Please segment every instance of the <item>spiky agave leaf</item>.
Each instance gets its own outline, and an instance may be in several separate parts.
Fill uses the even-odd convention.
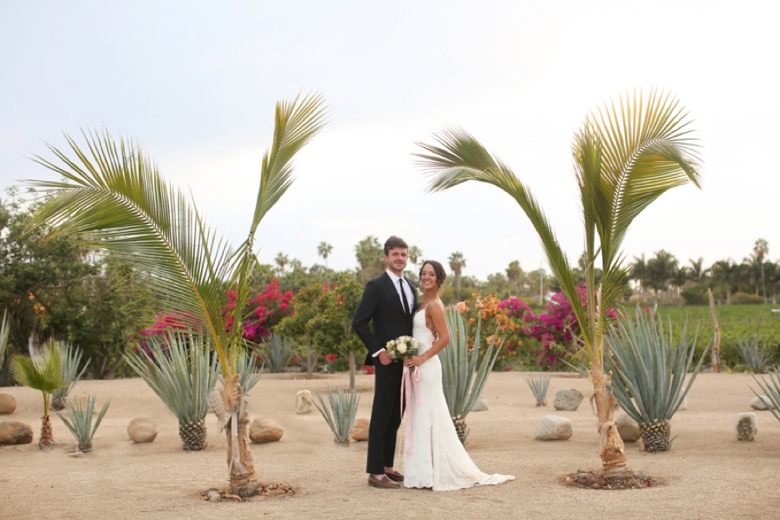
[[[58,412],[55,412],[76,439],[81,451],[91,450],[92,446],[92,440],[107,410],[111,400],[110,397],[104,404],[93,425],[92,423],[93,419],[94,407],[96,398],[93,394],[88,396],[81,396],[66,401],[65,406],[67,418]]]
[[[780,369],[778,366],[774,366],[767,371],[767,376],[763,376],[760,380],[754,375],[752,376],[761,389],[766,397],[770,400],[772,406],[768,407],[776,419],[780,420]],[[758,394],[753,388],[750,389],[760,400],[762,396]],[[768,376],[769,381],[766,380]]]
[[[48,340],[54,343],[55,347],[59,349],[61,353],[61,368],[64,382],[66,386],[53,392],[53,405],[56,410],[61,410],[64,406],[64,401],[85,372],[91,359],[85,363],[79,372],[79,365],[81,361],[82,355],[81,351],[69,343],[59,342],[52,340]],[[63,404],[61,408],[56,405],[58,401]]]
[[[244,395],[248,394],[254,386],[258,383],[261,378],[263,366],[257,367],[257,356],[251,351],[245,348],[238,355],[236,363],[236,373],[239,374],[239,384]]]
[[[130,366],[152,389],[182,424],[200,421],[204,419],[209,409],[208,394],[214,388],[219,377],[219,361],[209,355],[211,345],[208,337],[192,333],[186,334],[171,333],[164,337],[167,348],[163,349],[161,340],[153,336],[149,336],[150,354],[142,350],[134,350],[124,356]]]
[[[335,396],[329,386],[328,388],[328,395],[330,407],[327,406],[321,395],[317,395],[320,404],[313,400],[313,403],[326,421],[335,437],[335,442],[342,443],[348,443],[350,431],[354,422],[360,397],[357,393],[338,388]]]
[[[693,366],[697,334],[689,342],[687,321],[683,326],[679,342],[674,342],[670,323],[667,334],[662,320],[637,308],[636,317],[621,319],[606,338],[611,355],[605,358],[607,370],[613,370],[612,388],[618,403],[640,426],[666,422],[672,419],[690,390],[701,368],[709,346],[704,351],[697,364]],[[686,385],[685,383],[690,370],[690,376]]]
[[[503,341],[497,345],[495,341],[497,330],[488,344],[484,354],[480,356],[481,319],[478,320],[474,340],[474,347],[469,352],[468,345],[468,333],[466,326],[459,310],[454,307],[446,310],[446,319],[450,333],[450,345],[440,351],[438,355],[442,366],[442,384],[451,417],[457,417],[464,420],[479,398],[490,373],[500,352]]]

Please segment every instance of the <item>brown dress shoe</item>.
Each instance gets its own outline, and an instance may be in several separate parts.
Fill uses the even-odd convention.
[[[399,483],[404,481],[404,476],[401,474],[397,472],[392,472],[394,473],[386,473],[387,478],[394,482]]]
[[[386,477],[381,478],[377,478],[373,475],[369,475],[368,482],[368,486],[383,489],[399,489],[400,485]]]

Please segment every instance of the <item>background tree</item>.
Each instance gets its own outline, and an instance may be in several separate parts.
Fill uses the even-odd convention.
[[[671,283],[671,279],[677,274],[678,260],[670,253],[662,249],[656,252],[654,257],[647,260],[647,279],[648,287],[653,289],[655,293],[655,298],[658,302],[660,291],[667,291]]]
[[[699,257],[697,260],[689,259],[690,266],[688,267],[689,279],[696,282],[704,281],[708,277],[710,270],[703,267],[703,258]]]
[[[328,265],[327,260],[333,250],[333,246],[323,241],[317,246],[318,255],[324,259],[325,264],[326,269]]]
[[[275,258],[275,262],[278,268],[278,272],[279,276],[283,276],[285,273],[285,268],[289,261],[289,257],[281,252],[279,252]]]
[[[720,286],[725,293],[726,305],[731,305],[731,294],[738,289],[739,276],[739,266],[730,259],[716,261],[710,269],[713,282]]]
[[[575,136],[573,150],[576,178],[580,190],[587,259],[585,304],[578,293],[571,267],[556,238],[545,215],[528,189],[505,163],[499,161],[473,137],[460,129],[446,130],[436,136],[436,144],[421,144],[423,166],[432,177],[429,191],[445,190],[468,181],[478,181],[494,185],[514,198],[529,219],[539,235],[551,268],[570,302],[581,331],[580,337],[594,387],[594,399],[602,442],[600,452],[605,476],[629,474],[620,436],[613,420],[615,400],[609,391],[610,373],[604,373],[604,333],[607,327],[608,313],[622,293],[626,273],[621,246],[630,225],[640,212],[669,189],[691,182],[699,186],[693,143],[689,136],[687,115],[668,94],[654,90],[647,96],[637,93],[620,98],[619,104],[607,104],[590,115]],[[596,267],[601,267],[603,275],[597,285],[595,274]]]
[[[324,293],[322,301],[321,311],[310,321],[308,325],[315,335],[315,341],[322,352],[338,353],[348,358],[350,373],[350,389],[354,394],[357,356],[366,354],[366,350],[362,342],[352,329],[352,320],[363,293],[363,286],[353,277],[347,273],[341,273],[329,292]]]
[[[510,285],[516,296],[520,294],[520,284],[524,273],[520,265],[519,261],[515,260],[510,262],[506,270],[506,277],[510,284]]]
[[[307,350],[307,378],[312,378],[311,370],[314,365],[314,358],[319,356],[315,338],[314,320],[325,311],[324,306],[325,295],[330,291],[330,286],[325,283],[315,283],[303,288],[296,293],[292,301],[295,312],[282,320],[274,330],[274,333],[284,337],[293,338],[304,343]]]
[[[408,252],[408,256],[409,260],[414,266],[415,275],[415,279],[417,278],[418,262],[421,258],[423,253],[423,251],[414,245],[409,248]]]
[[[760,265],[761,273],[761,277],[762,291],[764,299],[764,303],[767,304],[766,279],[764,266],[765,258],[769,251],[768,242],[764,239],[759,239],[755,241],[754,249],[754,253]]]
[[[628,277],[632,280],[636,281],[638,286],[640,299],[644,299],[644,291],[647,287],[648,279],[647,263],[644,252],[640,257],[634,257],[634,262],[629,266],[628,273]]]
[[[384,251],[377,238],[373,235],[369,235],[358,243],[355,247],[356,258],[359,265],[358,280],[363,284],[382,273],[386,267],[383,259]]]
[[[449,265],[455,277],[456,293],[456,297],[457,301],[462,301],[461,296],[461,283],[462,269],[466,267],[466,261],[462,252],[456,251],[451,254],[449,258]]]

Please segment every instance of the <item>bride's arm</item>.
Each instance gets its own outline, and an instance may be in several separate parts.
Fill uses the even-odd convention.
[[[426,311],[429,315],[434,325],[434,329],[438,335],[432,343],[431,347],[423,354],[419,356],[414,356],[407,360],[407,366],[418,366],[434,356],[445,347],[449,344],[450,340],[449,330],[446,323],[443,305],[437,301],[427,306]]]

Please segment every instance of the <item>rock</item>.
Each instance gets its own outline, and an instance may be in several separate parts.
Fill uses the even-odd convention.
[[[755,396],[749,405],[756,410],[766,410],[770,409],[774,407],[770,399],[766,396],[759,396],[761,397]]]
[[[752,441],[754,440],[757,433],[757,421],[756,414],[751,412],[752,413],[742,413],[737,415],[734,422],[737,438],[737,440]]]
[[[278,441],[282,438],[284,432],[283,428],[276,423],[265,417],[257,417],[252,423],[250,428],[249,437],[253,443],[262,443]]]
[[[16,401],[14,397],[8,394],[0,393],[0,414],[10,414],[15,411],[17,406]]]
[[[309,390],[302,390],[297,393],[295,399],[295,410],[297,414],[304,414],[312,412],[314,409],[311,393]]]
[[[354,423],[350,431],[350,436],[356,441],[368,441],[369,424],[369,420],[365,418],[357,418]]]
[[[4,421],[0,423],[0,445],[7,445],[30,444],[33,438],[33,432],[31,426],[23,423],[20,421]]]
[[[577,409],[583,400],[583,394],[575,389],[565,388],[558,391],[555,396],[554,403],[555,410],[569,411],[573,411]]]
[[[625,442],[636,442],[640,437],[640,429],[638,423],[626,413],[622,413],[617,416],[615,422],[621,439]]]
[[[535,435],[535,439],[540,440],[568,440],[572,435],[573,431],[571,422],[568,418],[552,415],[546,415],[537,425]]]
[[[128,426],[127,431],[129,438],[135,443],[147,443],[153,441],[158,433],[155,423],[148,417],[142,415],[131,420]]]
[[[68,452],[68,455],[73,458],[83,458],[84,456],[84,452],[80,451],[70,451],[72,452]]]
[[[484,398],[481,394],[470,411],[472,412],[487,411],[488,409],[488,405],[485,399]]]

